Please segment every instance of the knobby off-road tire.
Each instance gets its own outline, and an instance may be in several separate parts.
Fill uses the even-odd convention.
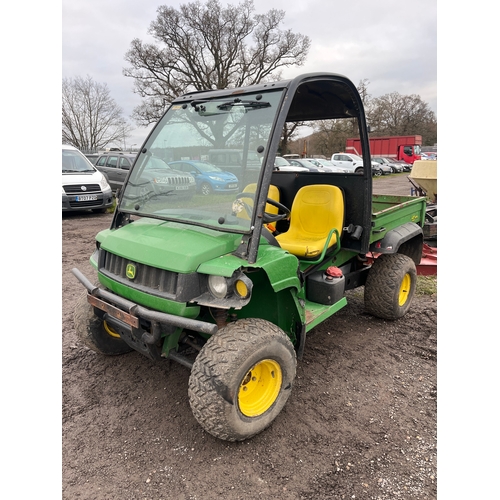
[[[239,320],[226,326],[209,339],[196,358],[191,371],[188,393],[191,409],[197,421],[207,432],[220,439],[230,441],[241,441],[257,434],[269,426],[281,411],[290,395],[296,372],[296,355],[292,344],[287,336],[280,328],[265,320],[252,318]]]
[[[74,324],[77,335],[83,344],[89,348],[101,354],[110,355],[118,355],[130,352],[133,350],[129,345],[120,338],[119,334],[114,331],[106,322],[94,314],[94,308],[87,302],[87,292],[85,291],[78,299],[75,307],[74,316]]]
[[[394,320],[403,316],[408,310],[410,306],[415,292],[417,275],[415,263],[410,257],[400,254],[380,255],[375,261],[368,274],[365,286],[364,297],[364,302],[365,310],[369,313],[380,318]]]

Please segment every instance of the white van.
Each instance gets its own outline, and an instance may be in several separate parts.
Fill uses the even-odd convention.
[[[68,145],[62,145],[62,211],[68,211],[91,210],[95,212],[105,212],[107,208],[113,205],[113,197],[111,188],[105,176],[93,166],[91,162],[75,147]]]

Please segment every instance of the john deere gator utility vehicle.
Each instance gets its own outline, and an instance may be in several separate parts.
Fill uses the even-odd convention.
[[[367,129],[362,101],[354,84],[343,75],[313,72],[289,80],[233,89],[186,93],[173,101],[142,147],[120,193],[110,228],[96,235],[96,248],[89,260],[97,273],[97,282],[73,268],[73,273],[86,289],[75,309],[75,328],[83,343],[101,354],[114,355],[136,350],[152,360],[175,360],[190,369],[188,396],[194,417],[206,431],[220,439],[231,441],[248,439],[268,427],[279,414],[293,391],[296,367],[306,347],[308,332],[347,305],[346,291],[363,286],[366,312],[381,318],[396,320],[408,311],[415,291],[416,267],[421,258],[426,204],[423,197],[379,196],[372,195],[372,174]],[[349,120],[360,134],[364,167],[362,174],[278,170],[274,164],[285,122],[312,123],[317,120]],[[189,162],[229,158],[212,152],[238,151],[239,164],[231,166],[238,179],[238,192],[185,195],[185,184],[172,182],[170,162],[176,162],[175,169],[197,176]],[[217,183],[217,170],[224,171],[224,163],[216,165],[211,174]],[[368,263],[373,252],[380,256]]]

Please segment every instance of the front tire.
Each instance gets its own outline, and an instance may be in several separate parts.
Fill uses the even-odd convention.
[[[394,320],[404,316],[410,307],[416,288],[416,267],[414,261],[408,256],[401,254],[388,254],[377,257],[368,274],[365,285],[364,298],[365,310],[369,313],[380,318]]]
[[[83,344],[96,352],[106,355],[118,355],[130,352],[133,350],[128,344],[121,339],[118,333],[114,331],[112,327],[94,313],[94,308],[87,302],[87,292],[85,291],[77,301],[74,313],[74,324],[77,335]]]
[[[282,330],[270,322],[260,319],[250,318],[230,323],[209,339],[196,358],[191,371],[188,394],[193,415],[201,426],[210,434],[220,439],[230,441],[240,441],[250,438],[267,428],[279,414],[290,395],[296,372],[296,356],[292,343]]]

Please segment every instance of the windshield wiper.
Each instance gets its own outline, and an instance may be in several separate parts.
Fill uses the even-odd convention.
[[[66,169],[62,169],[62,173],[72,173],[79,174],[89,172],[94,172],[94,170],[78,170]]]
[[[223,111],[229,111],[235,107],[239,107],[247,110],[264,108],[272,106],[269,102],[261,101],[261,96],[257,96],[256,100],[243,100],[238,98],[228,101],[224,101],[220,104],[217,104],[217,101],[203,100],[201,99],[192,101],[191,105],[200,116],[210,116],[219,114]]]
[[[247,109],[257,109],[261,108],[270,107],[271,105],[269,102],[257,100],[253,101],[254,100],[242,100],[237,98],[232,101],[226,102],[217,106],[218,109],[224,110],[228,110],[235,106],[241,106]]]

